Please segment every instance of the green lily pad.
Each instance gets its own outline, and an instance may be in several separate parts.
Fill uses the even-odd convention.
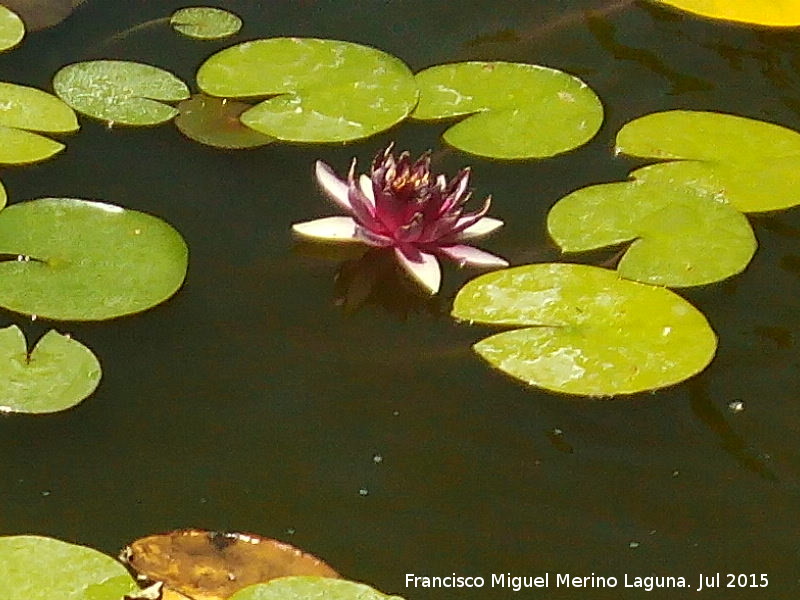
[[[200,39],[218,39],[228,37],[237,33],[242,28],[242,21],[236,14],[218,8],[208,7],[188,7],[176,11],[170,18],[170,23],[175,30],[187,36]]]
[[[25,338],[19,327],[13,325],[0,331],[0,412],[49,413],[67,409],[81,402],[95,390],[101,378],[101,368],[96,356],[85,346],[69,337],[52,330],[43,336],[29,355]]]
[[[112,558],[92,549],[45,537],[22,535],[0,537],[0,582],[2,586],[4,600],[120,600],[124,594],[131,594],[140,589],[122,564]]]
[[[345,580],[314,576],[289,576],[274,579],[266,583],[253,585],[245,588],[232,595],[228,600],[306,600],[311,597],[317,600],[402,600],[401,597],[387,595],[364,584]]]
[[[761,26],[780,27],[797,27],[800,23],[800,2],[794,0],[650,0],[658,3],[694,13],[705,17],[742,22]]]
[[[633,171],[632,181],[603,184],[582,188],[560,199],[551,209],[548,216],[548,231],[555,242],[566,252],[578,252],[632,242],[619,263],[618,270],[622,277],[646,283],[676,287],[695,286],[722,280],[745,269],[758,246],[748,219],[729,204],[719,201],[715,191],[694,181],[671,177],[671,169],[664,170],[660,164]]]
[[[301,142],[331,142],[361,139],[383,131],[406,118],[417,102],[417,89],[412,73],[399,59],[373,48],[341,41],[307,38],[275,38],[251,41],[228,48],[210,57],[200,68],[197,74],[198,85],[206,93],[217,97],[236,98],[274,96],[243,113],[241,120],[246,126],[278,139]]]
[[[150,215],[108,204],[68,198],[45,198],[14,204],[0,211],[0,254],[19,255],[29,259],[0,262],[0,306],[21,313],[59,320],[101,320],[139,312],[163,302],[180,288],[187,270],[188,250],[180,234],[164,221]]]
[[[620,279],[616,272],[586,265],[543,263],[489,272],[468,282],[457,294],[451,314],[458,319],[501,326],[525,327],[492,335],[474,345],[474,350],[493,366],[525,383],[558,392],[589,396],[612,396],[656,389],[677,383],[703,371],[716,352],[716,337],[703,315],[689,303],[668,289]]]
[[[229,149],[239,149],[260,147],[272,142],[276,139],[244,126],[239,119],[241,114],[253,106],[247,103],[198,94],[178,104],[179,115],[175,119],[175,125],[182,133],[191,139],[210,146]]]
[[[742,212],[757,212],[783,209],[800,204],[800,133],[774,124],[732,115],[709,112],[677,110],[650,114],[627,123],[617,134],[617,151],[630,155],[679,162],[663,165],[675,180],[689,182],[696,187],[704,187],[717,195],[718,200],[726,201]]]
[[[46,159],[64,149],[63,144],[33,132],[56,133],[72,132],[79,128],[75,112],[58,98],[39,89],[8,83],[0,82],[0,164],[17,164],[34,162]]]
[[[503,159],[538,158],[547,157],[573,149],[585,143],[595,135],[603,121],[603,107],[595,93],[581,80],[564,72],[538,65],[502,62],[465,62],[434,66],[416,74],[421,99],[411,118],[422,120],[436,120],[467,116],[463,120],[448,129],[443,136],[447,143],[472,154]]]
[[[114,123],[138,126],[153,125],[170,120],[178,113],[177,109],[162,102],[175,102],[188,98],[190,94],[186,84],[169,72],[154,66],[134,62],[110,60],[99,60],[71,64],[60,69],[53,78],[53,86],[56,94],[77,111],[92,117]]]
[[[17,14],[4,6],[0,5],[0,52],[5,51],[14,47],[22,40],[25,34],[25,27],[23,22]]]

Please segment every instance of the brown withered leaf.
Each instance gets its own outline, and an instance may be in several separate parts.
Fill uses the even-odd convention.
[[[289,575],[312,575],[335,578],[340,577],[332,568],[319,559],[283,542],[250,534],[194,530],[178,530],[168,533],[149,536],[134,541],[122,551],[121,557],[140,578],[164,583],[162,600],[225,600],[239,590],[250,585]]]

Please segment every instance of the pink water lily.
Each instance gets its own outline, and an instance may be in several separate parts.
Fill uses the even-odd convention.
[[[398,261],[417,282],[432,294],[439,292],[441,273],[437,257],[452,259],[462,266],[503,267],[509,265],[504,259],[463,243],[467,240],[488,234],[503,225],[502,221],[485,216],[492,200],[488,197],[480,210],[465,214],[464,207],[471,195],[467,188],[470,175],[469,168],[462,169],[450,182],[444,175],[433,176],[430,169],[430,156],[427,152],[414,162],[406,151],[395,158],[391,145],[374,159],[370,175],[356,175],[354,159],[347,180],[340,179],[328,165],[320,161],[316,162],[316,178],[328,196],[346,212],[348,216],[334,216],[293,224],[293,231],[303,236],[329,241],[358,241],[375,247],[392,248]]]

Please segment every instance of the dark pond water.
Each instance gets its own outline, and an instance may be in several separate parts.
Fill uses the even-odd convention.
[[[135,317],[96,324],[60,324],[100,355],[105,373],[98,393],[74,410],[45,417],[8,416],[0,420],[0,533],[36,532],[114,552],[135,537],[186,526],[247,531],[283,539],[319,555],[347,576],[412,599],[509,598],[515,593],[501,589],[409,589],[404,575],[593,574],[620,578],[616,589],[550,589],[520,593],[545,598],[791,598],[800,590],[800,451],[800,377],[796,343],[800,329],[800,210],[752,218],[761,248],[745,273],[729,281],[684,294],[705,312],[720,337],[719,354],[707,372],[675,388],[613,401],[572,399],[527,388],[487,368],[468,348],[486,332],[448,318],[451,296],[471,274],[448,267],[442,295],[428,304],[383,288],[362,304],[340,302],[347,271],[334,283],[340,265],[293,244],[289,225],[331,212],[312,179],[312,164],[318,157],[343,170],[353,155],[365,162],[390,139],[415,152],[433,148],[438,169],[448,172],[472,163],[476,195],[492,194],[505,227],[483,246],[519,264],[559,258],[545,236],[545,212],[561,195],[588,184],[621,179],[636,163],[611,153],[615,133],[624,122],[652,111],[681,108],[731,112],[800,129],[800,44],[797,31],[774,32],[697,20],[641,3],[589,0],[424,2],[363,0],[211,2],[241,14],[246,27],[234,41],[194,43],[159,25],[125,31],[187,4],[170,0],[90,0],[60,26],[31,35],[21,48],[0,56],[0,80],[51,89],[50,77],[66,63],[93,58],[129,58],[160,65],[193,83],[196,66],[216,50],[244,39],[289,35],[334,38],[374,45],[403,59],[415,70],[438,63],[474,59],[500,59],[543,64],[575,73],[595,89],[606,105],[606,122],[596,139],[577,151],[544,161],[496,163],[446,149],[438,139],[444,126],[406,124],[374,139],[346,147],[277,145],[243,153],[219,152],[188,141],[172,127],[110,130],[86,118],[62,155],[38,165],[1,171],[12,202],[46,195],[99,199],[156,214],[177,227],[191,247],[190,269],[184,289],[168,303]],[[694,591],[699,574],[767,574],[768,589]],[[621,587],[625,576],[684,576],[693,589],[647,592]],[[7,313],[2,316],[35,337],[52,325]],[[739,400],[746,410],[729,410]]]

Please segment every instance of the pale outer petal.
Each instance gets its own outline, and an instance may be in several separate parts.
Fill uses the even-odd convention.
[[[441,282],[441,270],[438,261],[434,255],[422,252],[419,253],[422,260],[418,262],[410,260],[399,248],[395,248],[395,253],[398,260],[401,265],[411,276],[418,283],[431,295],[436,294],[439,290]]]
[[[359,184],[360,188],[363,193],[371,203],[374,208],[375,204],[375,199],[372,181],[366,174],[362,174],[359,179]]]
[[[351,217],[341,216],[332,216],[309,221],[292,224],[292,231],[302,236],[319,240],[337,242],[360,242],[361,240],[356,237],[356,222]]]
[[[469,227],[460,232],[459,237],[461,239],[467,239],[479,237],[487,235],[498,229],[504,224],[503,221],[489,217],[484,217]]]
[[[340,179],[329,166],[321,161],[317,161],[315,167],[315,173],[318,182],[331,200],[348,212],[352,211],[348,196],[348,187],[347,183]]]
[[[508,266],[508,262],[500,257],[476,248],[465,245],[454,245],[456,246],[442,247],[438,249],[440,253],[457,262],[461,266],[468,265],[472,266],[493,267],[503,267]]]

